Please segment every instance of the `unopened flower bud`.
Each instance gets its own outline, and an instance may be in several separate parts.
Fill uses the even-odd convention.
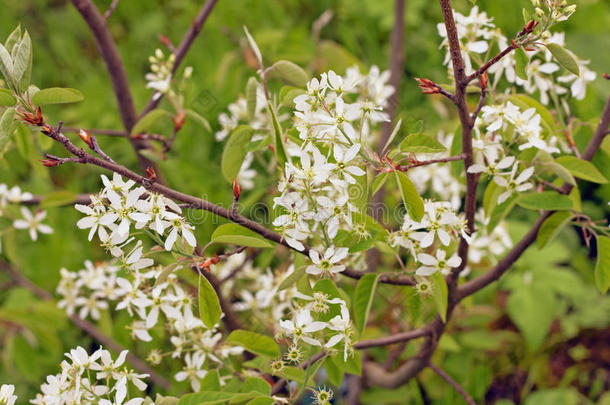
[[[241,187],[238,182],[237,178],[235,178],[233,184],[233,189],[234,199],[237,200],[240,198],[241,191]]]
[[[180,111],[173,117],[174,129],[175,131],[179,131],[182,127],[184,125],[185,119],[185,113],[184,111]]]
[[[415,79],[418,83],[418,85],[422,91],[423,94],[436,94],[440,93],[440,90],[436,84],[432,81],[428,79],[424,78],[415,78]]]
[[[145,171],[149,180],[154,181],[157,179],[157,176],[155,171],[153,167],[148,167]]]
[[[44,166],[49,167],[54,167],[60,165],[61,163],[60,161],[53,159],[41,159],[40,161]]]
[[[165,58],[164,57],[164,55],[161,49],[158,48],[155,50],[155,54],[156,58],[161,59]]]
[[[488,75],[486,71],[483,73],[480,78],[480,82],[481,88],[483,91],[486,90],[486,89],[488,85]]]
[[[90,134],[86,130],[80,129],[78,135],[79,133],[80,138],[92,149],[94,149],[94,146],[92,138]]]

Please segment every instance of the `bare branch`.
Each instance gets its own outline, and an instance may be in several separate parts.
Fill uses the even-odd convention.
[[[107,28],[105,20],[91,0],[71,0],[89,27],[93,35],[101,55],[104,61],[110,77],[119,108],[119,112],[124,126],[129,133],[137,121],[137,117],[131,92],[129,86],[127,75],[115,43],[110,33]],[[129,138],[131,143],[137,154],[139,164],[141,169],[144,170],[148,167],[152,167],[156,169],[156,164],[139,153],[139,150],[150,149],[149,141]]]
[[[120,0],[113,0],[110,6],[106,12],[104,14],[104,20],[107,21],[115,10],[118,5],[119,1]]]
[[[464,389],[454,380],[446,373],[443,370],[432,364],[429,364],[429,368],[431,369],[437,374],[451,385],[464,399],[469,405],[476,405],[476,403]]]

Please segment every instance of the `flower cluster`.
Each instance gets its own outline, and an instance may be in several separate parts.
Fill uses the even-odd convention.
[[[172,53],[166,58],[162,50],[160,49],[156,49],[155,54],[149,57],[150,67],[151,72],[148,73],[144,76],[148,83],[145,87],[155,89],[154,99],[158,99],[163,94],[165,94],[169,91],[172,77],[172,70],[175,60],[175,55]]]
[[[43,210],[38,210],[33,213],[27,208],[22,206],[19,211],[22,217],[17,217],[14,213],[7,210],[8,204],[20,204],[32,199],[33,195],[28,192],[22,192],[19,186],[15,186],[8,188],[6,184],[0,184],[0,216],[7,216],[13,219],[13,227],[16,229],[28,230],[31,240],[38,241],[38,233],[49,234],[53,232],[53,228],[41,222],[46,218],[47,213]]]
[[[7,384],[3,384],[0,388],[0,404],[5,405],[14,405],[16,400],[19,398],[13,393],[15,389],[14,385]]]
[[[65,354],[67,359],[61,363],[61,373],[47,376],[47,382],[41,385],[39,394],[30,403],[37,405],[91,404],[100,405],[140,405],[144,402],[145,398],[136,398],[128,399],[128,386],[132,385],[141,391],[146,390],[147,385],[141,380],[149,376],[145,374],[139,374],[123,365],[127,355],[127,350],[120,353],[116,361],[112,359],[110,352],[100,347],[97,351],[90,355],[80,346]]]
[[[122,276],[121,267],[103,263],[94,264],[86,261],[85,268],[76,272],[61,270],[62,278],[57,289],[58,294],[62,297],[57,306],[65,309],[69,315],[76,313],[82,318],[89,316],[96,320],[100,318],[100,311],[109,308],[112,301],[116,311],[126,310],[133,319],[130,328],[134,339],[149,342],[153,340],[152,330],[161,319],[169,333],[173,350],[165,354],[154,351],[149,354],[149,361],[154,364],[159,364],[165,355],[181,359],[185,365],[184,370],[176,374],[176,380],[182,381],[188,378],[194,391],[199,389],[199,379],[205,375],[204,361],[208,358],[217,363],[222,363],[221,359],[233,354],[240,354],[242,349],[238,347],[225,347],[219,344],[222,336],[214,329],[210,329],[205,326],[193,310],[195,298],[179,285],[177,276],[173,273],[162,275],[165,269],[159,268],[147,269],[153,262],[149,259],[141,259],[140,264],[136,266],[131,265],[129,275]],[[136,248],[141,252],[141,245]]]
[[[353,353],[352,330],[349,311],[344,300],[337,298],[331,298],[323,292],[315,292],[310,296],[297,292],[295,296],[298,300],[291,314],[291,320],[280,320],[279,324],[282,334],[289,338],[292,344],[285,357],[289,361],[296,357],[293,353],[303,353],[299,346],[305,344],[330,349],[342,342],[344,361],[347,361],[347,357]],[[328,315],[332,309],[339,313],[332,318],[322,321],[323,317]]]
[[[596,79],[596,73],[587,68],[589,61],[582,60],[568,50],[567,51],[578,64],[579,74],[563,71],[557,63],[553,62],[552,54],[543,46],[528,46],[523,48],[527,57],[524,75],[517,75],[517,62],[514,52],[508,54],[488,69],[488,73],[494,77],[492,85],[495,88],[503,76],[508,82],[523,88],[529,94],[537,94],[543,104],[548,104],[551,97],[555,97],[554,103],[560,103],[559,97],[567,95],[569,91],[558,83],[571,83],[571,96],[578,100],[584,99],[586,92],[586,85]],[[510,41],[493,25],[493,20],[475,6],[467,17],[454,11],[455,20],[467,74],[472,74],[476,68],[487,62],[486,57],[492,49],[498,52],[508,47]],[[551,33],[547,30],[555,23],[566,20],[575,10],[575,6],[569,5],[564,1],[533,0],[537,17],[543,19],[541,32],[534,37],[542,44],[555,44],[565,47],[564,33]],[[446,48],[445,64],[452,73],[452,67],[446,31],[444,24],[438,24],[438,31],[443,40],[440,46]],[[567,108],[567,104],[561,103],[558,107]]]
[[[165,237],[164,248],[170,252],[179,238],[191,247],[196,247],[196,240],[192,232],[194,228],[185,219],[181,214],[182,210],[175,202],[159,194],[148,192],[142,187],[133,188],[135,182],[131,180],[125,181],[119,175],[115,173],[112,181],[102,174],[104,187],[100,194],[92,197],[92,202],[89,206],[77,204],[75,208],[86,215],[76,225],[81,229],[89,229],[89,241],[97,233],[102,244],[108,248],[114,257],[125,256],[122,248],[131,241],[129,237],[132,224],[136,230],[153,231],[161,237]]]
[[[419,265],[416,271],[417,276],[429,276],[439,271],[444,274],[448,274],[451,268],[459,267],[461,260],[456,253],[447,259],[448,250],[453,242],[461,236],[469,242],[470,238],[466,232],[466,223],[464,219],[453,211],[449,202],[437,202],[427,201],[424,206],[425,212],[421,221],[416,221],[406,214],[400,230],[389,235],[389,243],[395,247],[402,247],[408,250]],[[436,247],[435,257],[428,253],[432,246]]]
[[[344,78],[331,71],[311,80],[307,85],[307,91],[295,98],[295,125],[300,139],[288,142],[287,149],[290,159],[285,165],[283,176],[278,188],[281,196],[274,198],[274,206],[283,208],[283,213],[274,219],[273,223],[291,246],[299,250],[304,250],[304,242],[317,234],[321,234],[326,248],[325,259],[321,261],[318,253],[312,250],[311,257],[314,263],[325,265],[328,258],[334,263],[346,257],[345,249],[337,248],[335,253],[334,240],[340,230],[354,230],[352,216],[357,210],[350,200],[353,192],[362,193],[362,188],[357,186],[359,178],[365,175],[365,161],[370,159],[366,156],[365,149],[373,140],[373,127],[389,119],[382,109],[393,90],[386,84],[387,74],[373,68],[368,76],[361,75],[357,68],[350,68]],[[333,271],[318,266],[319,271],[311,269],[310,273],[328,275],[342,270],[342,266],[332,266]]]

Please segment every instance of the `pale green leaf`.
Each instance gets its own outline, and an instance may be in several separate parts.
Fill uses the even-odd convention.
[[[440,272],[436,272],[429,277],[431,284],[431,296],[435,305],[436,311],[444,322],[446,321],[446,315],[448,304],[448,290],[446,282],[443,276]]]
[[[378,274],[372,273],[366,273],[358,282],[354,294],[353,308],[354,322],[359,333],[362,334],[366,326],[368,317],[374,298],[377,282]]]
[[[557,163],[564,167],[574,176],[587,181],[602,184],[608,183],[608,179],[590,162],[573,156],[562,156],[556,159]]]
[[[299,87],[305,87],[308,81],[309,81],[309,77],[305,71],[299,66],[292,62],[285,60],[281,60],[273,64],[272,68],[286,84]]]
[[[276,112],[273,106],[270,101],[267,103],[267,107],[269,114],[270,114],[274,132],[274,140],[275,152],[278,163],[281,168],[283,168],[288,159],[285,148],[282,129],[278,120]]]
[[[211,133],[212,129],[207,119],[205,118],[195,111],[190,109],[186,109],[185,112],[187,116],[191,118],[204,128],[207,131]]]
[[[4,112],[0,118],[0,158],[2,157],[10,141],[10,136],[13,128],[15,113],[15,107],[8,107]]]
[[[200,318],[207,327],[211,329],[217,324],[221,317],[222,313],[218,297],[214,289],[210,283],[205,277],[200,275],[199,278],[199,291],[198,295],[199,299],[199,308]]]
[[[0,43],[0,72],[3,76],[6,83],[11,87],[14,82],[13,77],[13,64],[12,59],[10,54],[4,46]]]
[[[597,254],[598,254],[594,277],[597,288],[604,294],[607,292],[610,287],[610,238],[603,236],[597,236]]]
[[[515,72],[518,77],[524,80],[527,80],[527,76],[526,69],[529,62],[529,59],[526,54],[520,47],[515,50],[515,59],[516,61]]]
[[[252,353],[273,358],[280,356],[280,349],[277,343],[270,337],[253,332],[244,330],[235,330],[230,334],[226,340],[226,343],[228,343],[240,346]]]
[[[291,287],[292,286],[302,277],[306,274],[305,271],[305,267],[301,266],[301,267],[296,268],[289,274],[283,279],[278,288],[279,291],[281,291]]]
[[[420,221],[424,214],[424,206],[423,201],[419,195],[414,185],[407,175],[398,171],[394,171],[398,186],[401,192],[402,198],[408,213],[416,221]]]
[[[227,182],[232,183],[239,173],[244,160],[247,154],[247,149],[254,131],[250,126],[239,126],[232,131],[224,148],[221,160],[221,170],[224,177]]]
[[[163,117],[170,116],[172,115],[168,111],[161,109],[154,109],[142,117],[133,127],[131,131],[131,136],[139,134],[144,133],[152,127],[157,121]]]
[[[15,98],[10,90],[6,89],[0,89],[0,106],[4,107],[7,106],[14,106],[16,102],[16,98]]]
[[[540,228],[538,232],[537,237],[538,248],[541,249],[552,241],[561,231],[569,222],[573,216],[572,212],[568,211],[559,211],[554,213],[548,218],[544,222]]]
[[[237,393],[231,392],[209,391],[202,391],[195,393],[187,394],[181,397],[177,405],[207,405],[224,404],[233,397],[237,395]]]
[[[386,172],[382,172],[374,179],[370,188],[371,188],[371,196],[374,196],[379,190],[386,182],[390,176],[390,173]]]
[[[405,152],[414,153],[438,153],[446,151],[445,147],[433,137],[421,134],[413,134],[406,137],[401,143],[399,147],[401,151]]]
[[[82,101],[84,98],[82,94],[79,90],[71,88],[63,88],[55,87],[53,88],[48,88],[38,91],[32,98],[32,102],[37,106],[52,104],[58,104],[78,102]]]
[[[215,230],[211,237],[211,240],[216,243],[226,243],[244,246],[262,248],[267,248],[275,246],[271,242],[255,232],[238,224],[228,223],[220,226]]]
[[[534,210],[568,210],[574,208],[573,202],[568,196],[560,194],[554,191],[543,191],[545,192],[525,194],[520,196],[517,201],[518,205],[524,208]]]
[[[580,70],[578,65],[576,61],[572,55],[564,48],[562,46],[555,43],[544,44],[559,64],[572,73],[578,76],[580,75]]]
[[[506,307],[508,314],[511,319],[517,326],[524,337],[529,347],[533,350],[537,350],[543,342],[548,333],[549,328],[553,320],[555,308],[557,307],[553,292],[546,288],[523,287],[512,292],[508,298]]]
[[[257,104],[257,96],[258,82],[255,77],[250,77],[247,83],[246,90],[246,95],[248,118],[251,120],[254,116]]]

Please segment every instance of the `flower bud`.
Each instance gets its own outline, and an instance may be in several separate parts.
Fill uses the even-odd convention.
[[[53,159],[41,159],[40,162],[46,167],[53,167],[57,166],[61,164],[61,161],[60,161]]]
[[[148,167],[145,171],[147,175],[147,178],[152,181],[156,181],[157,177],[156,173],[153,167]]]
[[[93,141],[91,136],[86,130],[80,129],[78,135],[79,133],[80,138],[92,149],[94,149],[94,146]]]
[[[233,189],[234,199],[237,200],[240,198],[241,190],[241,188],[238,182],[237,178],[235,178],[233,184]]]

